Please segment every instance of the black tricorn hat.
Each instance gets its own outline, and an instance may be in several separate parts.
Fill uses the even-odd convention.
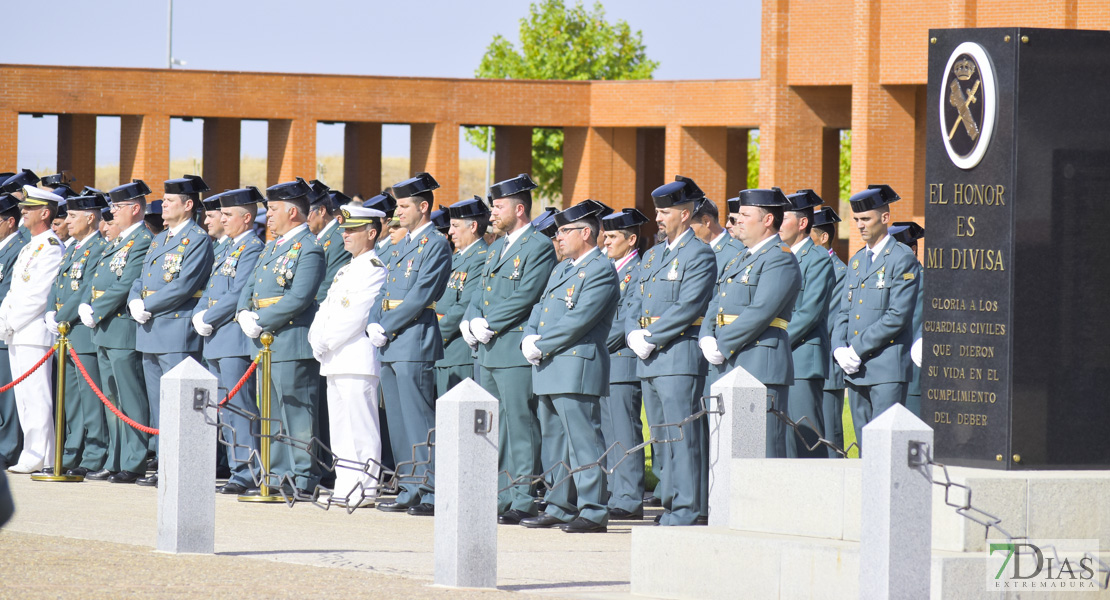
[[[7,193],[21,191],[24,185],[36,185],[41,179],[29,169],[23,169],[21,172],[13,174],[6,179],[0,187],[0,192]]]
[[[521,174],[510,179],[495,183],[489,187],[489,196],[491,200],[508,197],[530,191],[538,187],[528,174]]]
[[[431,223],[442,233],[446,233],[450,227],[450,219],[448,211],[448,208],[441,205],[439,209],[431,212],[430,217]]]
[[[54,219],[64,219],[68,214],[68,199],[58,204],[55,215]]]
[[[10,210],[18,208],[19,200],[9,193],[3,193],[0,197],[0,213],[9,211]]]
[[[280,183],[266,189],[266,195],[267,201],[292,201],[303,200],[307,202],[309,197],[312,192],[312,187],[306,181],[298,176],[295,181]]]
[[[656,208],[667,208],[692,202],[695,200],[687,196],[687,187],[685,182],[679,181],[665,184],[653,190],[651,194]]]
[[[530,223],[536,230],[550,238],[554,238],[557,232],[558,226],[555,220],[555,214],[559,211],[552,207],[548,207],[535,218]]]
[[[925,233],[925,229],[915,222],[894,222],[887,232],[898,241],[904,244],[909,245],[913,242],[924,237]]]
[[[209,187],[199,175],[185,175],[183,178],[167,180],[164,183],[164,193],[185,195],[198,194],[209,191]]]
[[[261,192],[255,186],[249,186],[239,189],[225,191],[210,198],[210,199],[217,201],[221,208],[229,208],[239,206],[247,206],[265,202],[265,198]]]
[[[726,202],[729,213],[738,213],[741,205],[739,196],[732,198],[728,198]]]
[[[602,218],[602,222],[603,226],[606,231],[612,231],[626,229],[634,229],[647,222],[648,218],[635,208],[625,208],[620,212]]]
[[[472,199],[465,199],[447,207],[450,219],[474,219],[490,215],[490,210],[483,200],[480,196],[475,195]]]
[[[45,176],[40,179],[39,184],[45,187],[49,187],[53,188],[59,186],[68,184],[72,182],[72,179],[64,171],[61,172]]]
[[[132,182],[121,185],[114,188],[108,192],[112,202],[123,202],[148,195],[152,192],[145,182],[140,179],[134,179]]]
[[[111,222],[113,219],[113,215],[110,208],[102,208],[101,213],[102,219],[106,222]]]
[[[154,200],[148,203],[146,215],[161,215],[163,211],[162,208],[163,201],[160,199]]]
[[[391,195],[389,191],[382,191],[381,193],[366,200],[363,204],[363,208],[370,208],[379,210],[385,214],[387,219],[392,219],[397,205],[395,198]]]
[[[217,211],[221,209],[220,203],[218,199],[218,195],[213,195],[202,201],[204,211]]]
[[[310,206],[316,206],[324,203],[329,212],[338,209],[337,205],[332,204],[329,194],[331,188],[320,180],[314,179],[308,182],[311,187],[311,191],[309,195],[309,202]]]
[[[332,189],[328,193],[330,200],[332,209],[338,209],[352,201],[352,198],[348,196],[341,191]]]
[[[835,224],[842,221],[841,220],[833,208],[827,206],[815,211],[813,221],[813,226],[817,227]]]
[[[64,184],[57,184],[56,187],[53,187],[52,192],[57,195],[64,199],[77,196],[78,195],[69,185],[62,183]]]
[[[108,208],[108,203],[103,194],[95,194],[76,196],[67,200],[67,206],[69,210],[92,211],[98,211]]]
[[[554,213],[554,220],[557,227],[561,227],[568,224],[591,216],[600,217],[603,205],[595,201],[587,199],[562,211]]]
[[[412,197],[424,193],[430,192],[440,187],[437,181],[428,173],[421,172],[408,179],[393,185],[392,188],[394,198],[401,198]]]
[[[594,200],[590,199],[586,199],[583,203],[592,203],[598,208],[597,217],[599,218],[603,218],[612,214],[616,211],[604,203]]]
[[[900,197],[890,186],[883,184],[878,185],[869,185],[867,189],[851,196],[850,203],[852,210],[856,213],[865,212],[876,209],[891,203],[900,199]]]
[[[748,189],[740,191],[739,200],[741,206],[753,206],[767,208],[781,207],[786,208],[791,205],[789,201],[779,188],[775,187],[769,189]]]
[[[787,198],[789,205],[787,208],[788,211],[802,211],[810,208],[814,208],[823,204],[823,200],[811,189],[803,189],[794,194],[788,195]]]
[[[691,200],[697,200],[705,197],[704,192],[696,184],[693,179],[676,174],[675,181],[684,183],[686,190],[686,196]]]

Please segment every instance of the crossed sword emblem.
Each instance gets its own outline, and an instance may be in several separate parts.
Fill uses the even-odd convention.
[[[969,109],[969,105],[976,101],[976,94],[982,79],[977,80],[967,96],[965,97],[962,89],[957,79],[953,79],[950,86],[951,91],[949,101],[951,105],[957,109],[958,113],[958,117],[952,127],[948,135],[948,139],[951,140],[955,133],[960,123],[963,123],[968,135],[973,141],[976,140],[980,132]]]

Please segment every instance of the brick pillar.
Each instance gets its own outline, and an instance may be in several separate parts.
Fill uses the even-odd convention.
[[[143,179],[157,195],[161,190],[161,185],[169,175],[169,115],[123,115],[121,119],[120,146],[120,163],[119,180],[121,184],[136,179]]]
[[[344,149],[344,193],[352,197],[358,193],[365,200],[379,193],[382,188],[382,163],[381,158],[382,124],[367,122],[347,122],[345,126]]]
[[[495,150],[493,182],[502,181],[516,176],[523,173],[531,175],[532,171],[532,128],[524,126],[497,126],[495,130]]]
[[[459,140],[459,125],[454,123],[415,123],[410,125],[410,174],[429,172],[442,187],[435,192],[436,203],[447,205],[460,201],[458,184],[459,172],[458,156]]]
[[[316,160],[316,121],[312,119],[270,119],[268,125],[267,187],[278,183],[291,181],[298,177],[308,180],[314,179],[317,173]]]
[[[95,186],[96,146],[96,115],[78,114],[63,114],[58,116],[57,135],[57,172],[67,172],[73,180],[78,190],[83,186]]]
[[[637,154],[638,136],[636,128],[613,128],[576,127],[564,129],[563,207],[567,207],[589,198],[602,202],[617,210],[636,206],[637,178]]]
[[[241,135],[241,120],[237,118],[209,118],[204,118],[203,143],[203,170],[202,177],[211,189],[213,194],[240,187]]]
[[[740,190],[748,188],[747,181],[748,162],[747,149],[749,133],[749,129],[729,128],[727,132],[727,146],[726,155],[727,163],[724,199],[737,197]],[[723,220],[727,220],[727,207],[722,202],[719,207]]]
[[[667,125],[666,133],[665,182],[673,181],[676,174],[692,178],[710,199],[714,200],[722,211],[726,198],[728,132],[726,127],[688,127],[677,125]]]
[[[0,172],[17,172],[18,138],[18,111],[0,111]]]

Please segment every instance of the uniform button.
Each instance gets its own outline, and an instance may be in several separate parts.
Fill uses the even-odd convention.
[[[722,297],[726,296],[726,294],[727,293],[723,292],[721,294]]]
[[[855,315],[855,319],[857,319],[857,321],[860,317],[860,315]]]
[[[486,301],[483,303],[488,306],[490,304],[488,303],[490,302]]]
[[[723,307],[719,307],[719,313],[723,313]]]
[[[576,355],[576,351],[572,351],[572,355]]]
[[[487,286],[487,291],[492,291],[492,287],[491,286]]]
[[[651,281],[654,282],[655,282],[655,277],[652,277]]]
[[[651,298],[652,296],[652,295],[650,292],[648,295],[648,298]]]
[[[548,308],[544,308],[544,312],[548,312]]]
[[[865,288],[866,287],[865,284],[861,284],[861,288]]]
[[[541,327],[544,326],[544,322],[542,320],[539,324]]]
[[[858,331],[854,331],[854,335],[858,335],[859,333]]]
[[[862,304],[863,303],[862,299],[858,301],[860,302],[858,303]]]

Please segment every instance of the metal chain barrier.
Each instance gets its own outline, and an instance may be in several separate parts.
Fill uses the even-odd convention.
[[[833,441],[821,437],[821,428],[817,427],[807,415],[796,421],[792,420],[788,415],[777,407],[776,399],[773,394],[769,392],[767,397],[771,400],[768,412],[779,418],[788,428],[792,430],[797,438],[810,453],[823,446],[835,452],[842,458],[848,458],[848,453],[853,449],[860,450],[858,439],[846,448],[842,448]],[[816,441],[811,444],[807,441],[802,429],[803,426],[810,431],[817,435]]]

